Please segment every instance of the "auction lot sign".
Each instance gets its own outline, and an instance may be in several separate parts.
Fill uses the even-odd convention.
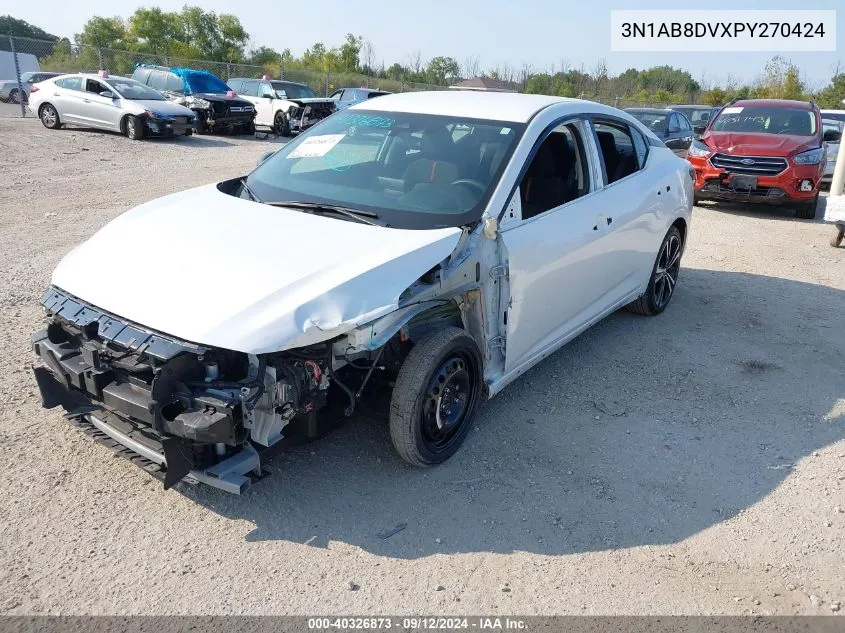
[[[629,51],[704,52],[763,52],[836,51],[836,10],[612,10],[611,15],[611,50],[615,52]]]

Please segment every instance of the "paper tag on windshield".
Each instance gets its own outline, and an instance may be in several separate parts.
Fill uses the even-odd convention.
[[[743,107],[735,106],[731,106],[733,107],[725,107],[722,111],[723,114],[737,114],[742,112],[743,111]]]
[[[288,159],[309,157],[322,157],[338,143],[346,134],[334,134],[332,135],[321,135],[308,137],[286,156]]]

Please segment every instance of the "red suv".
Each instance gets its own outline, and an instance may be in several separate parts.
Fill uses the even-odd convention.
[[[725,200],[739,202],[760,202],[791,205],[795,207],[797,217],[807,219],[815,217],[820,184],[825,166],[825,148],[819,109],[814,103],[785,100],[758,99],[735,101],[722,108],[707,126],[700,140],[693,141],[687,156],[695,171],[695,200]]]

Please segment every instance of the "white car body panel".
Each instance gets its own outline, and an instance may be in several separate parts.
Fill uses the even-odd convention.
[[[52,284],[106,311],[130,320],[140,325],[188,341],[254,354],[299,347],[331,338],[396,309],[400,294],[421,275],[447,257],[454,249],[462,232],[456,228],[425,231],[401,230],[361,224],[251,202],[222,193],[212,184],[151,201],[119,216],[63,259],[52,275]],[[114,264],[144,255],[142,264]]]
[[[399,296],[423,274],[452,255],[462,238],[460,228],[412,231],[369,226],[263,205],[228,195],[209,185],[152,201],[122,215],[65,258],[52,276],[54,285],[102,309],[148,328],[199,344],[258,354],[289,349],[328,340],[367,324],[399,307]],[[509,268],[509,278],[500,286],[508,324],[499,330],[506,340],[504,359],[484,368],[491,395],[584,329],[645,291],[660,243],[673,222],[681,217],[689,226],[693,191],[688,164],[662,145],[648,129],[623,111],[596,103],[547,96],[453,92],[443,93],[410,93],[382,96],[349,109],[413,112],[527,123],[526,129],[492,193],[481,222],[475,226],[477,257],[487,266]],[[587,195],[523,222],[512,195],[535,145],[549,127],[574,118],[602,115],[621,119],[653,141],[646,168],[608,186],[601,184],[595,140],[584,134],[595,189]],[[103,263],[125,260],[127,244],[143,244],[157,256],[144,259],[143,272]],[[497,336],[495,297],[487,296],[484,348]],[[499,219],[498,240],[480,237],[484,224]],[[507,208],[518,210],[504,218]]]

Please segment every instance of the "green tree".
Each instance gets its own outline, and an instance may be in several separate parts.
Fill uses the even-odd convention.
[[[845,73],[839,72],[834,75],[830,84],[823,89],[817,96],[817,100],[821,108],[836,109],[842,109],[845,104]]]
[[[4,37],[10,34],[16,37],[22,37],[49,41],[54,42],[58,41],[59,37],[45,31],[40,28],[20,19],[15,18],[10,15],[0,16],[0,37],[0,48],[4,43],[1,39],[8,39]],[[5,41],[6,48],[1,50],[8,50],[8,41]]]
[[[127,33],[123,20],[119,17],[106,18],[98,16],[94,16],[86,22],[81,33],[75,34],[75,40],[77,44],[82,44],[90,46],[98,46],[108,48],[121,48],[125,45]]]
[[[704,93],[701,99],[704,104],[715,106],[722,105],[728,101],[728,97],[727,93],[723,88],[716,87],[704,92]]]
[[[437,56],[430,60],[426,67],[425,73],[427,81],[430,83],[440,85],[446,85],[448,78],[453,78],[457,76],[459,70],[457,61],[451,57]]]
[[[249,52],[246,61],[247,63],[255,65],[278,64],[281,56],[278,52],[271,48],[264,46],[262,46]],[[290,54],[289,49],[286,53]]]
[[[128,36],[133,43],[133,47],[144,52],[167,54],[174,50],[177,45],[186,41],[186,35],[183,28],[183,24],[178,14],[163,11],[157,7],[149,8],[141,7],[128,19]]]
[[[347,34],[344,42],[341,46],[338,52],[338,59],[339,66],[338,70],[342,70],[346,72],[355,72],[359,67],[360,52],[363,45],[363,38],[360,36],[356,37],[351,34]]]

